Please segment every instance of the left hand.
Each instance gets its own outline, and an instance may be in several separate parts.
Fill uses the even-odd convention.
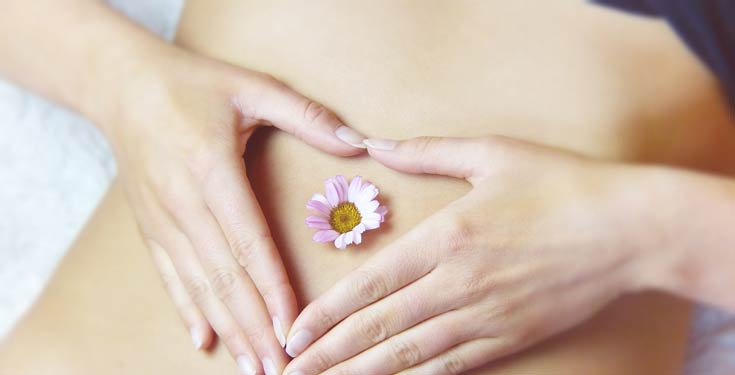
[[[433,215],[337,283],[305,308],[293,325],[288,338],[287,353],[298,356],[288,365],[284,374],[438,374],[463,372],[524,348],[582,322],[620,294],[640,288],[644,265],[642,243],[638,238],[643,231],[641,222],[629,218],[630,198],[626,168],[537,145],[501,137],[473,138],[421,138],[398,142],[382,140],[367,141],[371,156],[390,168],[403,172],[437,174],[466,179],[474,187],[469,193]]]

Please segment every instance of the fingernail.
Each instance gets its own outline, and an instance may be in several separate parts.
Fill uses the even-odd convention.
[[[190,328],[190,333],[192,341],[196,349],[196,350],[200,350],[203,344],[203,339],[201,334],[199,330],[197,330],[195,326]]]
[[[247,356],[241,355],[236,358],[237,365],[241,373],[247,375],[257,375],[257,370],[253,364]]]
[[[274,363],[270,358],[266,357],[262,361],[263,368],[265,373],[265,375],[278,375],[278,371],[276,368]]]
[[[285,347],[286,341],[285,343],[286,340],[282,326],[280,320],[277,316],[273,316],[272,321],[273,327],[275,334],[276,337],[281,347]]]
[[[287,354],[293,358],[302,353],[306,348],[313,340],[313,335],[308,331],[304,330],[300,330],[294,335],[288,343],[286,349]]]
[[[344,125],[339,127],[335,130],[335,134],[339,139],[348,144],[354,147],[361,148],[365,148],[363,142],[366,138],[364,136],[353,129]]]
[[[394,140],[372,138],[368,139],[365,139],[363,142],[368,148],[377,150],[388,151],[392,150],[396,147],[398,142]]]

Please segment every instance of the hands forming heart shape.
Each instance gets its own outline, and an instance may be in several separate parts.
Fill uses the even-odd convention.
[[[175,51],[168,56],[167,70],[142,75],[145,88],[134,87],[137,118],[127,110],[105,129],[117,155],[121,175],[141,229],[171,295],[197,347],[207,347],[216,332],[244,372],[300,374],[335,373],[458,373],[521,349],[584,320],[617,295],[641,286],[632,270],[644,263],[637,248],[620,239],[638,236],[640,228],[629,225],[623,209],[631,197],[619,193],[624,178],[620,168],[555,149],[497,136],[478,138],[418,138],[402,141],[366,138],[343,124],[330,110],[298,94],[270,76]],[[300,312],[283,265],[247,179],[242,157],[249,137],[257,126],[274,126],[327,153],[346,157],[364,152],[386,166],[401,172],[444,175],[466,180],[474,187],[468,194],[431,216],[342,280]],[[296,358],[289,363],[283,349]]]
[[[475,138],[422,137],[399,141],[366,137],[349,127],[327,108],[301,95],[270,76],[211,59],[161,41],[109,9],[103,2],[9,1],[0,14],[5,36],[0,71],[16,81],[84,114],[104,131],[116,156],[119,174],[141,231],[170,294],[197,348],[208,348],[217,334],[245,374],[427,374],[460,373],[520,350],[583,321],[619,295],[645,289],[664,290],[735,311],[733,285],[735,201],[735,185],[730,178],[660,166],[629,165],[598,160],[549,147],[493,135]],[[243,156],[248,140],[258,126],[274,126],[331,155],[346,157],[366,152],[376,161],[399,172],[443,175],[467,181],[473,189],[411,229],[300,311],[281,258],[248,181]],[[695,148],[728,132],[706,130],[692,142]],[[701,164],[697,153],[670,162]],[[334,242],[339,247],[355,240],[354,235]],[[38,30],[63,30],[62,38]],[[730,40],[724,31],[711,40]],[[689,146],[670,150],[694,151]]]

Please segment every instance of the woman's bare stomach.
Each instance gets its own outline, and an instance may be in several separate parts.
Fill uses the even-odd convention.
[[[350,125],[370,136],[405,138],[423,135],[475,136],[495,133],[548,144],[608,159],[669,163],[725,171],[735,171],[735,125],[731,123],[714,81],[663,22],[646,20],[578,1],[537,2],[453,1],[378,1],[360,2],[330,1],[308,2],[290,1],[190,0],[182,17],[177,42],[196,51],[246,67],[270,73],[301,92],[331,107]],[[280,248],[303,297],[311,299],[388,242],[468,190],[469,186],[457,180],[397,174],[366,158],[343,159],[326,155],[281,132],[260,133],[250,142],[247,158],[250,176]],[[365,244],[344,252],[310,241],[311,231],[304,226],[305,204],[313,193],[323,190],[323,180],[335,174],[360,175],[377,183],[390,209],[387,228],[367,234]]]
[[[183,46],[232,63],[269,73],[336,111],[347,123],[368,135],[401,138],[423,135],[475,136],[495,133],[548,144],[607,159],[667,163],[722,172],[735,171],[735,130],[712,78],[663,23],[620,14],[582,2],[398,1],[345,2],[341,1],[300,2],[294,1],[188,0],[177,40]],[[447,178],[403,175],[389,170],[364,157],[345,159],[325,155],[282,133],[270,130],[257,132],[246,150],[247,169],[302,306],[381,248],[469,189],[465,183]],[[114,361],[126,373],[207,373],[234,368],[223,349],[210,358],[194,355],[172,305],[158,283],[117,183],[61,267],[41,301],[17,335],[15,348],[37,344],[38,334],[53,351],[42,352],[55,369],[70,368],[69,373],[94,373]],[[494,373],[612,373],[675,373],[687,328],[687,305],[667,297],[646,295],[627,298],[584,326],[503,363]],[[306,200],[323,188],[323,180],[336,174],[361,175],[377,184],[390,211],[385,228],[367,233],[363,245],[343,251],[311,241],[311,230],[304,225]],[[70,335],[78,339],[71,344],[63,340]]]

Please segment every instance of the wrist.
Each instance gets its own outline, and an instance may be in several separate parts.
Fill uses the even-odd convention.
[[[686,188],[682,183],[673,180],[671,169],[653,166],[614,165],[610,169],[610,183],[608,187],[609,197],[608,206],[612,213],[616,247],[626,254],[628,261],[623,273],[627,292],[635,292],[645,290],[665,290],[669,288],[672,271],[683,261],[684,255],[677,237],[678,228],[683,216],[682,197]]]
[[[616,180],[616,208],[619,220],[625,222],[622,245],[628,247],[634,258],[629,274],[633,290],[660,290],[699,299],[718,282],[719,273],[713,269],[708,253],[727,248],[735,242],[735,236],[728,226],[734,220],[732,207],[735,196],[735,187],[731,180],[672,168],[652,166],[620,166]],[[720,255],[721,261],[728,261],[729,257]]]
[[[89,30],[97,35],[89,39],[85,64],[86,72],[74,100],[74,107],[93,122],[107,135],[111,135],[119,117],[126,109],[132,98],[139,97],[147,88],[156,85],[158,76],[155,72],[162,72],[169,57],[179,49],[127,20],[121,20],[121,22],[110,22]]]

